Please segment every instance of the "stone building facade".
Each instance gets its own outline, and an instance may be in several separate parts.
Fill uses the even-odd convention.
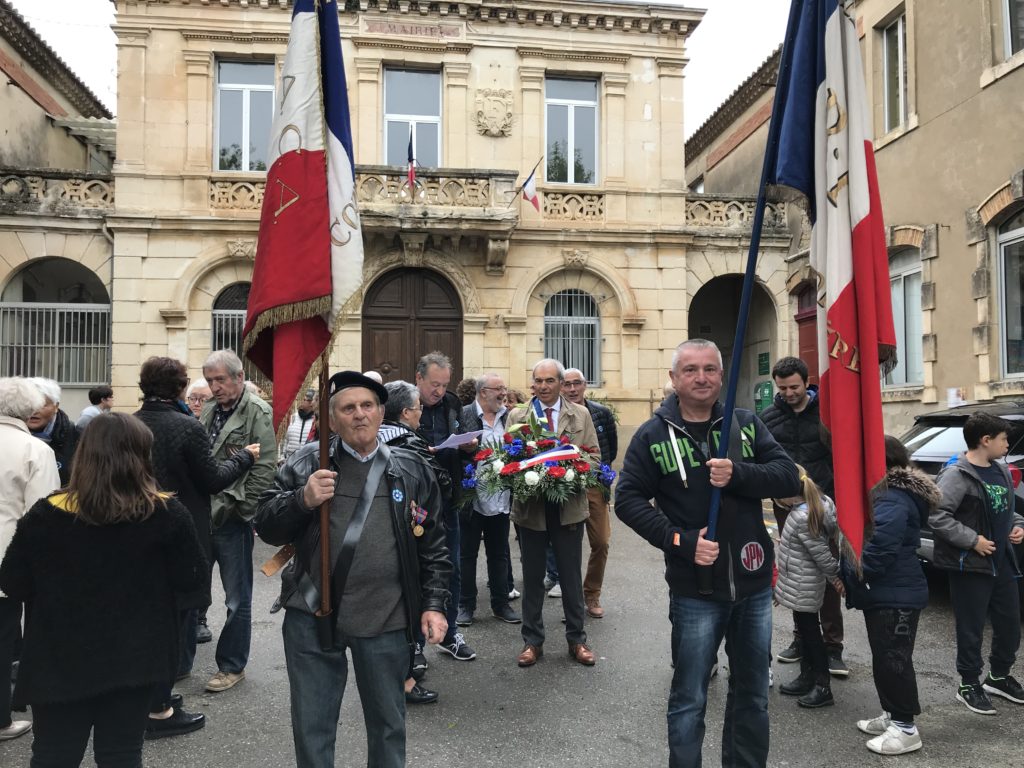
[[[918,413],[942,407],[955,398],[982,401],[1022,395],[1024,388],[1024,144],[1020,140],[1024,114],[1024,3],[1019,0],[980,0],[976,3],[939,0],[847,0],[846,9],[856,23],[861,42],[890,261],[890,272],[900,365],[883,384],[883,399],[887,429],[902,432]],[[714,193],[753,193],[760,171],[774,91],[773,56],[687,142],[687,183]],[[812,337],[806,345],[802,328],[814,314],[808,288],[806,254],[796,253],[788,262],[788,285],[795,298],[791,352],[816,359]]]
[[[689,335],[711,336],[730,349],[754,200],[743,196],[690,196],[684,183],[683,88],[686,40],[703,13],[676,5],[588,2],[531,3],[350,0],[340,10],[365,252],[362,304],[345,319],[331,361],[336,366],[379,369],[386,378],[412,378],[415,357],[437,347],[454,357],[457,377],[496,369],[515,387],[526,389],[532,363],[547,353],[584,368],[595,392],[617,405],[624,426],[639,424],[660,400],[672,347]],[[236,342],[244,310],[265,186],[264,150],[283,60],[291,13],[288,0],[198,2],[183,0],[117,0],[118,77],[116,196],[102,217],[113,242],[111,376],[119,403],[134,399],[139,363],[151,354],[168,354],[184,359],[195,374],[211,348]],[[783,206],[771,210],[740,390],[749,402],[763,361],[790,347],[786,212]],[[539,159],[540,212],[515,193]],[[410,134],[420,166],[415,189],[406,182],[405,163]],[[0,286],[17,270],[0,263]]]

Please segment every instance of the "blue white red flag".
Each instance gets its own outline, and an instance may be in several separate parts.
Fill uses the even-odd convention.
[[[522,186],[522,194],[525,199],[532,204],[539,214],[540,211],[540,205],[538,192],[536,186],[536,167],[530,174]]]
[[[355,194],[355,177],[351,129],[336,0],[295,0],[289,41],[282,72],[272,129],[267,179],[243,344],[246,355],[273,383],[274,425],[280,429],[297,395],[315,381],[320,372],[321,356],[330,344],[343,306],[362,283],[363,246]]]
[[[543,464],[548,461],[554,461],[571,460],[582,456],[580,449],[572,445],[568,445],[549,450],[518,462],[520,469],[526,469]]]
[[[766,158],[766,178],[776,197],[795,192],[805,200],[812,225],[810,260],[817,284],[821,419],[831,433],[839,526],[859,556],[867,527],[872,523],[870,492],[884,483],[885,467],[879,367],[895,363],[895,340],[883,223],[858,38],[855,27],[838,0],[793,0],[778,82],[772,120],[781,121],[777,149]]]
[[[413,130],[411,124],[408,145],[407,160],[408,164],[407,177],[410,196],[414,196],[415,180],[415,160],[414,153]]]

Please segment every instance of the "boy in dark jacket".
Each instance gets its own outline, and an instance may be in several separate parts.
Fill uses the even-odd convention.
[[[676,662],[668,706],[670,768],[700,767],[708,682],[723,637],[730,656],[730,694],[727,699],[722,741],[722,765],[766,765],[768,749],[768,664],[771,636],[771,591],[774,548],[763,521],[762,498],[795,496],[799,489],[798,468],[751,411],[736,409],[732,425],[722,425],[722,407],[718,400],[722,384],[722,359],[716,344],[696,338],[677,346],[670,374],[675,392],[667,397],[653,418],[640,427],[627,450],[617,490],[616,515],[666,555],[666,579],[671,589],[671,614]],[[712,487],[723,490],[717,541],[705,539]],[[728,458],[714,458],[723,428],[730,430]],[[710,569],[711,594],[701,594],[700,566]]]
[[[937,483],[943,499],[928,519],[935,539],[934,565],[949,571],[951,600],[956,624],[957,651],[956,666],[962,680],[955,698],[974,712],[987,715],[996,714],[987,692],[1024,705],[1024,688],[1009,674],[1020,643],[1020,623],[1017,581],[1021,574],[1011,545],[1024,541],[1024,519],[1014,511],[1013,485],[1005,465],[997,461],[1007,453],[1009,423],[984,411],[969,417],[963,428],[967,451],[939,474]],[[986,617],[990,617],[993,631],[990,670],[983,684],[979,681],[982,670],[981,646]]]

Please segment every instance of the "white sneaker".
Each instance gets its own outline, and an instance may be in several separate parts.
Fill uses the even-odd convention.
[[[922,740],[918,731],[909,735],[895,725],[889,725],[884,733],[866,742],[867,749],[881,755],[899,755],[918,750],[922,747]]]
[[[10,740],[28,733],[32,727],[32,721],[15,720],[7,727],[0,729],[0,740]]]
[[[508,594],[508,600],[514,600],[519,598],[521,596],[521,592],[514,588]]]
[[[770,664],[768,672],[768,688],[774,688],[774,676],[772,668]]]
[[[857,728],[864,733],[875,736],[884,734],[891,724],[890,718],[888,712],[883,712],[882,714],[871,719],[865,720],[859,720],[857,723]]]
[[[562,597],[562,592],[561,587],[559,583],[555,583],[551,589],[547,593],[548,598],[558,598]]]

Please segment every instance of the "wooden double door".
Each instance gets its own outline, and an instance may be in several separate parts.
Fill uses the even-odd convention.
[[[453,390],[462,377],[462,307],[457,291],[441,274],[427,269],[406,268],[388,272],[373,282],[364,299],[362,321],[362,370],[377,370],[385,381],[403,380],[414,382],[416,363],[422,355],[437,350],[449,356],[453,366],[450,388]]]

